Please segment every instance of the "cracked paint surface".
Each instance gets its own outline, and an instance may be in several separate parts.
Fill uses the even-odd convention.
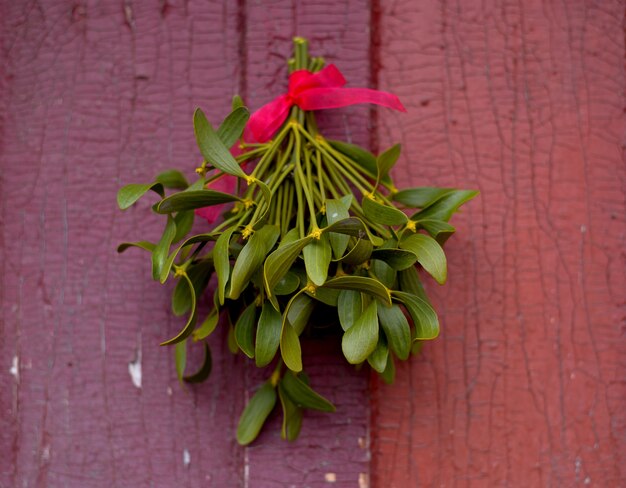
[[[443,289],[427,281],[442,323],[441,338],[424,346],[424,355],[398,368],[398,383],[390,388],[375,381],[372,414],[373,486],[623,486],[626,482],[626,397],[624,341],[626,273],[624,262],[626,167],[622,158],[624,69],[623,2],[414,1],[379,2],[380,83],[401,97],[409,112],[408,118],[380,111],[378,123],[381,147],[400,141],[406,153],[397,170],[415,186],[428,184],[479,189],[482,194],[451,220],[459,232],[448,241],[449,281]]]

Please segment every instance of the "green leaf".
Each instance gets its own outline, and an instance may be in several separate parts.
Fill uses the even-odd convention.
[[[193,331],[193,337],[194,341],[198,341],[206,338],[214,332],[219,322],[219,310],[215,307],[208,315],[202,323],[200,327]]]
[[[395,270],[383,261],[377,260],[372,260],[370,263],[370,269],[376,279],[377,279],[388,288],[390,289],[394,287],[396,280],[396,276],[397,274]]]
[[[234,95],[232,99],[232,103],[231,104],[232,110],[234,110],[240,107],[244,107],[245,105],[242,99],[239,95]]]
[[[278,349],[280,342],[282,326],[282,318],[280,313],[273,307],[269,301],[264,301],[256,332],[255,359],[257,367],[263,367],[269,364],[274,357]]]
[[[291,371],[298,372],[302,371],[302,353],[299,338],[297,333],[288,321],[283,321],[282,330],[280,340],[280,345],[281,355],[285,364]]]
[[[252,397],[246,406],[240,418],[237,430],[237,440],[240,445],[248,445],[257,437],[267,418],[273,409],[277,400],[277,396],[275,388],[270,382],[266,382]]]
[[[194,130],[197,143],[201,153],[205,160],[215,167],[224,172],[247,180],[248,177],[231,154],[228,148],[224,144],[211,125],[202,111],[198,107],[194,114]]]
[[[328,224],[331,225],[341,220],[350,218],[349,211],[352,199],[352,195],[347,195],[340,199],[326,199],[326,215]],[[329,232],[329,237],[334,256],[338,259],[342,257],[347,247],[349,239],[348,235]]]
[[[386,368],[389,352],[388,346],[386,341],[384,335],[381,334],[375,349],[370,356],[368,356],[367,360],[371,367],[377,372],[382,374]]]
[[[256,319],[256,304],[253,302],[245,308],[245,309],[238,319],[235,326],[235,336],[237,343],[244,354],[250,358],[254,358],[255,348],[254,343]]]
[[[183,278],[186,282],[188,284],[191,298],[191,311],[187,321],[185,325],[177,335],[169,340],[165,341],[160,344],[162,346],[175,344],[187,338],[191,334],[196,323],[197,317],[196,300],[195,298],[196,294],[192,284],[188,276],[184,273]]]
[[[344,331],[348,330],[354,323],[362,313],[362,298],[360,292],[353,290],[341,290],[338,297],[337,307],[340,324]]]
[[[224,305],[225,290],[230,274],[230,242],[233,234],[237,229],[236,225],[224,231],[218,238],[213,249],[213,257],[218,283],[217,287],[219,303],[220,305]]]
[[[381,376],[386,384],[393,384],[395,377],[395,366],[392,354],[388,354],[386,367]]]
[[[303,248],[303,253],[307,274],[309,278],[315,285],[319,286],[323,285],[326,280],[331,259],[332,259],[332,252],[327,234],[321,234],[320,239],[313,239],[308,245]]]
[[[120,209],[125,210],[131,206],[150,190],[154,191],[162,197],[164,197],[164,193],[163,184],[156,182],[148,184],[129,184],[119,189],[117,196],[117,202]]]
[[[418,260],[413,252],[401,249],[375,249],[371,255],[371,259],[384,261],[389,266],[396,270],[402,270],[411,267]]]
[[[226,148],[231,148],[241,136],[250,116],[249,112],[246,107],[241,106],[234,109],[224,120],[217,130],[217,135]]]
[[[174,189],[186,189],[189,185],[187,180],[183,174],[180,171],[172,169],[163,172],[156,176],[155,181],[162,184],[165,188]]]
[[[415,295],[430,304],[429,300],[420,281],[419,276],[415,267],[400,271],[398,274],[400,291]]]
[[[170,216],[168,216],[166,225],[162,236],[155,248],[152,254],[152,275],[154,280],[159,280],[167,259],[170,247],[176,234],[176,225],[174,219]]]
[[[342,340],[342,348],[344,355],[350,364],[359,364],[366,360],[369,355],[374,351],[378,342],[379,334],[379,328],[377,314],[377,302],[373,299],[369,305],[355,323],[344,334]]]
[[[182,211],[177,214],[174,218],[176,225],[176,234],[172,242],[177,243],[187,235],[191,229],[193,225],[195,215],[193,211]]]
[[[298,335],[300,335],[304,330],[315,307],[315,301],[305,294],[301,294],[293,298],[293,299],[289,307],[285,312],[288,320]]]
[[[209,345],[204,341],[204,357],[203,362],[200,368],[194,373],[190,375],[183,377],[183,380],[188,383],[200,383],[206,381],[210,375],[212,368],[212,357]]]
[[[187,339],[175,344],[174,350],[175,366],[177,374],[178,380],[182,381],[184,376],[184,372],[186,367],[187,353]]]
[[[313,293],[307,292],[308,295],[325,304],[336,309],[338,300],[339,290],[321,287],[317,287]]]
[[[376,160],[377,172],[378,176],[376,181],[380,181],[387,176],[392,167],[394,166],[400,156],[401,148],[401,144],[396,144],[379,155]]]
[[[196,301],[206,287],[213,269],[213,264],[209,261],[200,261],[198,264],[187,267],[187,274],[191,282],[196,294]],[[171,306],[174,315],[180,316],[188,312],[191,307],[191,299],[189,287],[184,279],[179,279],[175,287],[172,295]]]
[[[418,233],[405,238],[401,240],[400,247],[414,253],[418,261],[427,272],[440,284],[444,284],[447,278],[447,263],[445,255],[440,245],[432,238],[423,234]]]
[[[303,410],[294,403],[289,397],[285,391],[281,380],[278,385],[278,393],[283,411],[283,419],[281,433],[281,438],[284,440],[294,441],[298,436],[301,430],[303,415]]]
[[[357,290],[377,297],[390,305],[391,305],[391,300],[390,291],[381,283],[377,280],[371,278],[358,276],[344,275],[326,281],[323,287],[326,288],[347,290]]]
[[[416,221],[421,220],[428,219],[448,221],[461,205],[478,195],[478,191],[470,190],[452,190],[442,196],[426,207],[411,216],[411,219]]]
[[[411,345],[411,331],[407,319],[399,306],[395,304],[390,307],[383,306],[379,306],[377,310],[380,325],[384,332],[391,350],[402,360],[406,360],[409,356]]]
[[[362,206],[364,214],[371,222],[386,225],[402,225],[408,223],[408,217],[400,210],[394,207],[383,204],[378,202],[368,195],[365,195],[362,200]]]
[[[346,254],[339,260],[343,263],[351,265],[358,265],[363,263],[370,259],[372,253],[373,247],[372,243],[366,239],[358,239],[354,245],[347,254]]]
[[[422,340],[433,339],[437,337],[439,333],[439,321],[436,313],[429,303],[416,296],[404,292],[396,291],[392,291],[392,296],[404,304],[412,318],[416,330],[416,334],[415,338]]]
[[[230,352],[234,355],[238,353],[240,349],[235,336],[235,330],[232,324],[229,319],[228,329],[227,340],[227,345]]]
[[[297,376],[291,371],[287,371],[284,376],[281,383],[285,392],[296,405],[302,408],[306,408],[326,412],[333,412],[336,410],[333,404],[325,398],[317,393]]]
[[[263,196],[264,208],[257,219],[253,222],[250,225],[256,230],[262,227],[267,220],[267,216],[269,212],[272,196],[272,194],[269,188],[265,183],[260,180],[255,179],[253,183],[250,183],[259,187]]]
[[[289,295],[295,291],[298,287],[300,283],[300,280],[296,274],[291,272],[287,272],[275,286],[274,291],[274,295]]]
[[[402,190],[397,192],[392,195],[392,199],[412,208],[423,208],[431,204],[442,196],[455,190],[451,188],[418,187],[417,187]]]
[[[363,222],[363,221],[356,217],[352,217],[338,221],[322,229],[323,232],[346,234],[361,239],[368,238],[374,246],[380,246],[384,243],[383,239],[372,234],[367,226]]]
[[[191,210],[240,200],[237,196],[213,190],[203,189],[201,190],[188,190],[173,194],[161,201],[156,207],[156,212],[160,214],[165,214],[187,210]]]
[[[423,228],[442,246],[448,238],[454,233],[456,229],[453,226],[446,222],[441,220],[423,219],[416,222],[416,226],[419,228]]]
[[[125,242],[120,244],[117,249],[117,253],[121,253],[130,248],[135,247],[143,249],[149,252],[153,252],[156,246],[156,245],[150,242],[146,241],[138,241],[136,242]]]
[[[215,235],[211,234],[201,234],[192,236],[187,239],[175,249],[167,258],[162,266],[159,277],[159,279],[162,284],[166,281],[168,277],[174,262],[179,252],[184,248],[190,245],[200,242],[206,242],[216,240]]]
[[[359,146],[340,141],[328,140],[328,141],[332,147],[348,157],[361,166],[370,177],[376,178],[377,170],[376,158],[373,154]],[[388,175],[380,180],[386,183],[391,183],[391,180]]]
[[[230,287],[229,298],[236,300],[246,287],[252,276],[255,272],[262,264],[266,256],[274,245],[280,233],[279,228],[271,224],[266,226],[254,232],[239,254],[235,263],[232,273]]]
[[[264,280],[266,291],[269,296],[273,296],[275,286],[280,280],[289,270],[304,247],[312,241],[313,237],[309,236],[280,246],[267,257],[264,266]]]

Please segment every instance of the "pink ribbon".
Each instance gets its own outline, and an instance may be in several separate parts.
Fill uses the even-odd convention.
[[[406,110],[396,95],[381,91],[364,88],[344,88],[346,81],[342,73],[332,64],[315,73],[305,70],[299,70],[292,73],[289,77],[289,83],[288,92],[276,98],[259,109],[251,117],[246,128],[246,133],[257,142],[267,142],[281,126],[287,117],[291,108],[295,105],[304,110],[313,110],[337,108],[362,103],[371,103],[406,112]]]
[[[406,112],[406,110],[396,95],[381,91],[364,88],[344,88],[346,81],[342,74],[332,63],[320,71],[315,73],[305,70],[299,70],[292,73],[289,77],[288,93],[279,96],[259,109],[250,117],[244,133],[244,140],[251,142],[267,142],[282,125],[288,116],[290,109],[295,105],[304,110],[313,110],[337,108],[363,103],[371,103]],[[236,178],[229,175],[224,175],[209,185],[213,189],[232,193],[235,189]],[[195,213],[199,216],[204,218],[210,223],[214,222],[222,211],[225,204],[197,209]],[[230,150],[236,155],[241,153],[237,144]]]

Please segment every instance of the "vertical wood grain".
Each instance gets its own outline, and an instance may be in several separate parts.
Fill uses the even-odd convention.
[[[410,110],[408,116],[381,111],[378,131],[382,146],[401,140],[405,152],[397,175],[414,186],[437,185],[480,189],[481,195],[451,220],[459,232],[448,242],[449,282],[443,289],[430,280],[427,285],[442,319],[441,338],[425,346],[423,355],[398,369],[397,383],[390,388],[374,380],[373,417],[373,485],[382,487],[443,486],[623,486],[626,481],[626,409],[624,330],[625,322],[624,210],[625,168],[620,146],[623,136],[624,43],[622,2],[548,2],[408,1],[380,2],[380,82],[399,95]]]

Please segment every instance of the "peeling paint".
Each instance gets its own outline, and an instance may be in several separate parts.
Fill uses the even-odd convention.
[[[324,477],[325,481],[329,483],[333,483],[336,482],[336,473],[328,472],[330,473],[326,473]]]
[[[18,356],[14,356],[12,361],[12,365],[10,369],[9,370],[10,374],[14,376],[15,377],[17,382],[19,382],[19,360]]]
[[[189,450],[185,448],[183,451],[183,464],[186,468],[187,467],[190,465],[191,459]]]
[[[137,351],[135,360],[128,363],[128,369],[133,385],[137,388],[142,389],[142,376],[141,353],[141,348],[139,347]]]

